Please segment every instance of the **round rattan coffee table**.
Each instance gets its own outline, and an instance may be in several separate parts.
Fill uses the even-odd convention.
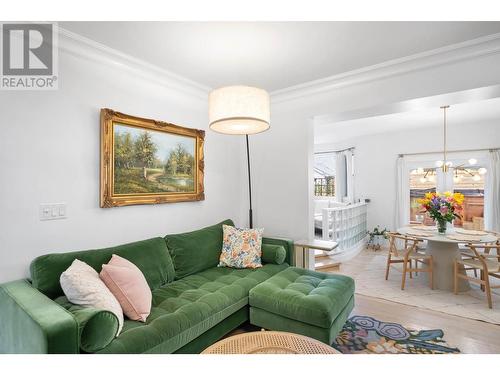
[[[232,336],[215,343],[203,351],[202,354],[340,354],[340,352],[321,342],[305,336],[291,333],[274,331],[262,331],[258,332],[245,333]]]

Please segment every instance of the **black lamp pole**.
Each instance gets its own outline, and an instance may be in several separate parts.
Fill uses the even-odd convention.
[[[218,88],[210,92],[208,100],[209,108],[209,128],[222,134],[245,135],[246,142],[248,177],[249,201],[249,228],[253,228],[252,197],[251,172],[249,142],[249,134],[256,134],[270,129],[270,98],[268,93],[264,90],[259,88],[241,85],[235,85]]]
[[[246,134],[246,142],[247,158],[248,176],[249,196],[249,228],[253,229],[253,223],[252,204],[252,199],[251,178],[250,158],[249,149],[249,141],[248,134]]]

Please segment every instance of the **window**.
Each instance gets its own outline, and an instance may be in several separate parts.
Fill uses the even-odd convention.
[[[328,152],[324,153],[318,153],[314,155],[314,196],[320,196],[335,197],[335,181],[336,159],[336,152]]]
[[[421,213],[420,204],[418,203],[418,199],[423,198],[427,192],[436,192],[436,176],[431,169],[418,168],[410,171],[410,192],[409,190],[410,198],[410,223],[423,223],[429,225],[433,222],[431,218]]]
[[[410,198],[409,215],[410,223],[421,223],[432,226],[433,222],[428,215],[422,213],[420,206],[417,201],[421,198],[428,192],[441,192],[449,191],[463,193],[464,199],[462,217],[453,221],[454,226],[462,227],[465,229],[484,230],[484,203],[485,179],[487,171],[483,164],[485,164],[484,160],[479,161],[473,158],[475,164],[471,165],[467,159],[451,159],[452,165],[449,172],[445,174],[440,169],[435,166],[431,166],[430,161],[419,162],[422,167],[415,167],[415,163],[409,170],[409,194]]]
[[[484,199],[485,175],[481,167],[476,167],[472,168],[468,168],[465,170],[458,170],[454,171],[453,182],[454,187],[453,191],[464,194],[464,200],[462,218],[454,220],[454,226],[461,226],[465,229],[480,230],[484,230]]]

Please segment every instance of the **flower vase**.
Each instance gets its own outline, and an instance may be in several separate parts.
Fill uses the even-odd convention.
[[[437,229],[439,234],[445,234],[447,230],[447,221],[443,221],[445,220],[441,221],[437,221]]]

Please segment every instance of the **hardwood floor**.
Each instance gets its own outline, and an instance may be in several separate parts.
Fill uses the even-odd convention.
[[[437,311],[390,301],[385,299],[372,297],[356,294],[355,308],[351,315],[363,315],[370,316],[382,321],[399,323],[408,328],[421,330],[424,329],[441,329],[445,332],[444,339],[451,345],[457,347],[464,353],[484,354],[489,353],[500,354],[500,325],[494,324],[443,313]],[[321,270],[327,272],[337,273],[341,270],[338,266]]]
[[[480,321],[447,314],[432,310],[412,306],[372,297],[355,294],[355,307],[351,315],[362,315],[369,316],[382,321],[398,323],[409,329],[421,330],[430,329],[442,329],[444,333],[444,339],[452,346],[457,347],[465,354],[500,354],[500,325]],[[230,335],[259,330],[259,328],[248,324],[234,331]],[[321,268],[321,272],[339,272],[339,266]]]
[[[452,346],[458,347],[462,353],[487,354],[488,353],[500,354],[500,326],[475,320],[454,316],[430,310],[415,307],[371,297],[364,296],[355,294],[355,307],[351,315],[363,315],[370,316],[379,320],[398,323],[410,329],[441,329],[445,332],[444,339]]]
[[[409,329],[421,330],[430,329],[442,329],[444,333],[444,338],[451,346],[458,347],[463,354],[500,354],[500,325],[493,324],[446,314],[431,310],[424,309],[381,299],[355,294],[355,307],[350,316],[361,315],[369,316],[381,321],[398,323]],[[231,332],[226,337],[238,334],[260,330],[260,328],[247,323]]]

